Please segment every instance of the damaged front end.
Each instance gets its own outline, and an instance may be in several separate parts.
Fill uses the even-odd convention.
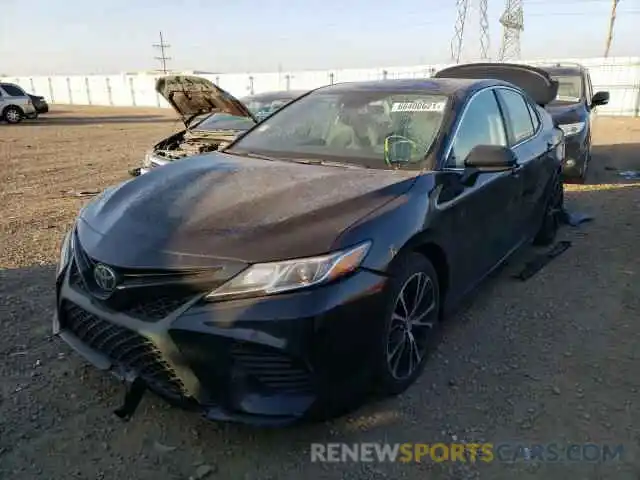
[[[146,154],[143,163],[140,174],[146,173],[153,168],[165,165],[173,161],[182,159],[190,156],[217,151],[224,148],[231,143],[240,132],[218,131],[198,131],[186,130],[175,134],[165,139],[154,146],[153,150]]]
[[[157,144],[146,155],[141,168],[128,171],[133,177],[146,173],[151,169],[187,157],[219,150],[227,146],[241,133],[254,125],[257,121],[246,105],[207,79],[201,77],[176,75],[159,78],[156,83],[156,90],[176,112],[184,124],[185,129],[168,137]]]

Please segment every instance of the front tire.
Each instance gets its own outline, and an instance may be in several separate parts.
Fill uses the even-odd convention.
[[[387,304],[379,335],[380,339],[374,357],[377,384],[384,395],[396,395],[401,393],[414,383],[423,371],[429,351],[433,331],[439,319],[440,305],[440,287],[436,271],[429,259],[417,253],[408,253],[398,260],[391,269],[392,277],[387,287]]]
[[[3,118],[7,123],[12,124],[16,124],[21,122],[24,118],[24,114],[21,109],[15,106],[7,106],[3,112]]]

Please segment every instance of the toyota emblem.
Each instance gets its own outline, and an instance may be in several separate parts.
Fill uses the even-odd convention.
[[[117,278],[115,272],[109,267],[105,265],[101,264],[97,264],[94,268],[93,272],[95,281],[98,287],[105,291],[109,292],[114,290],[116,286],[117,282]]]

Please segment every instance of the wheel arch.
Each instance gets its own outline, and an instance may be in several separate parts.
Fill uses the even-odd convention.
[[[411,250],[426,257],[433,265],[437,275],[440,289],[440,305],[443,305],[450,286],[450,275],[449,264],[446,253],[443,248],[436,243],[431,241],[416,246]]]
[[[3,119],[5,115],[7,111],[7,110],[12,109],[12,108],[17,110],[20,111],[21,115],[25,116],[24,108],[23,110],[19,105],[14,104],[10,104],[6,106],[5,106],[2,111],[2,115]]]

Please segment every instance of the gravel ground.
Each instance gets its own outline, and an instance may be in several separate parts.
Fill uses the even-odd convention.
[[[574,246],[529,281],[520,283],[510,277],[534,251],[524,251],[484,285],[445,326],[442,343],[419,381],[401,397],[367,405],[351,415],[327,423],[268,431],[232,425],[208,423],[194,415],[173,409],[149,395],[131,422],[123,424],[110,413],[121,401],[122,388],[115,380],[90,368],[59,340],[50,338],[54,269],[61,237],[86,199],[73,196],[73,192],[100,189],[127,178],[127,169],[138,165],[146,148],[179,126],[168,110],[54,106],[51,114],[17,126],[0,125],[0,429],[0,479],[186,479],[191,478],[272,479],[483,478],[494,479],[640,479],[640,378],[637,374],[640,355],[638,221],[640,185],[622,179],[614,169],[640,169],[640,119],[600,118],[596,122],[595,152],[588,186],[566,186],[569,205],[594,216],[596,221],[562,231],[561,237],[572,241]],[[461,463],[311,463],[310,442],[385,442],[435,442],[439,441],[514,442],[525,445],[556,442],[625,444],[622,461],[600,463],[575,462]]]

